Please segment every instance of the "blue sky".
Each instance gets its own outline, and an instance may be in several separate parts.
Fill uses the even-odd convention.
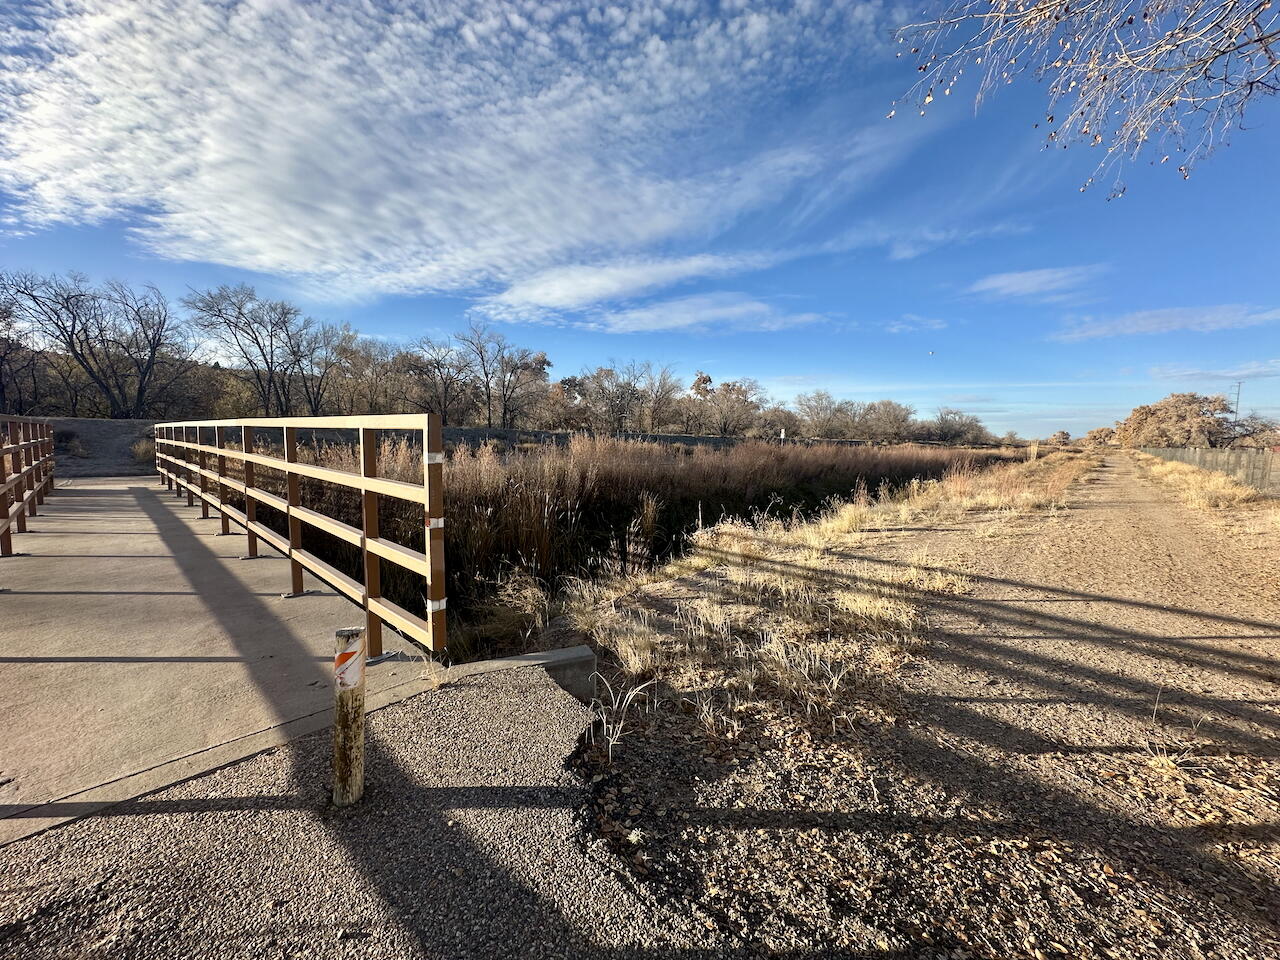
[[[60,1],[6,5],[0,27],[17,39],[0,57],[0,266],[153,282],[176,297],[190,287],[242,280],[376,337],[442,335],[478,318],[551,355],[556,377],[608,360],[646,359],[718,378],[756,377],[781,401],[818,387],[855,400],[894,397],[927,412],[948,404],[980,413],[992,428],[1039,436],[1063,428],[1079,433],[1177,389],[1219,393],[1244,378],[1244,408],[1280,416],[1280,286],[1276,281],[1274,227],[1280,217],[1274,158],[1280,154],[1280,108],[1263,101],[1230,145],[1202,162],[1187,181],[1155,155],[1124,167],[1125,197],[1109,201],[1106,186],[1080,192],[1100,156],[1086,148],[1042,150],[1043,88],[1030,81],[1000,90],[975,113],[972,88],[961,85],[923,116],[903,105],[886,117],[915,75],[890,38],[903,9],[884,2],[553,4],[140,0]]]

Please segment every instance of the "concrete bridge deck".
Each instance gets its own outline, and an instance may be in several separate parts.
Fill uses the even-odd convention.
[[[14,545],[21,554],[0,560],[0,663],[4,677],[0,711],[0,844],[66,818],[40,809],[83,809],[137,795],[326,725],[333,697],[328,681],[334,629],[363,622],[359,609],[309,575],[304,596],[282,599],[289,586],[288,562],[264,546],[262,558],[246,561],[243,532],[218,537],[219,524],[148,478],[63,480]],[[369,668],[368,678],[371,708],[422,689],[413,646],[386,630],[384,648],[404,656]]]

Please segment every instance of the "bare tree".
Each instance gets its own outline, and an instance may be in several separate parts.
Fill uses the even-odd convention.
[[[685,388],[670,366],[655,367],[648,361],[639,366],[639,387],[642,401],[640,427],[647,432],[656,433],[676,421],[678,416],[677,400]]]
[[[909,439],[915,431],[915,411],[913,407],[890,400],[880,400],[867,404],[861,419],[861,427],[868,439],[890,442],[899,442]]]
[[[409,356],[409,367],[417,381],[418,389],[409,399],[421,409],[440,415],[443,424],[460,422],[474,402],[475,385],[473,362],[466,352],[451,344],[423,338],[417,342]]]
[[[583,410],[593,429],[614,432],[640,428],[640,414],[643,402],[640,372],[634,364],[619,368],[617,364],[584,371],[575,379]]]
[[[17,322],[44,338],[53,349],[67,355],[82,371],[100,394],[108,415],[113,418],[142,418],[148,412],[153,396],[165,392],[192,369],[194,347],[184,325],[173,314],[166,298],[153,286],[137,290],[120,283],[110,283],[102,288],[91,287],[84,276],[72,273],[66,277],[25,274],[0,274],[0,298]]]
[[[228,355],[229,370],[253,387],[259,405],[266,416],[290,414],[293,406],[293,378],[298,362],[297,346],[309,333],[312,321],[302,317],[298,308],[284,301],[261,300],[251,286],[240,284],[234,286],[224,285],[212,290],[194,291],[182,302],[192,313],[197,325],[217,341]]]
[[[513,346],[500,334],[481,324],[473,323],[465,332],[455,335],[455,340],[471,362],[483,404],[487,427],[512,427],[529,414],[546,388],[548,368],[552,365],[545,353]]]
[[[345,324],[339,325],[324,323],[316,325],[309,322],[292,325],[288,330],[290,358],[290,366],[294,372],[310,415],[319,416],[325,412],[340,372],[345,346],[355,339],[355,333]]]
[[[1026,72],[1048,82],[1047,141],[1052,144],[1084,143],[1104,148],[1109,157],[1134,156],[1150,143],[1168,140],[1183,154],[1178,166],[1184,176],[1197,158],[1224,140],[1254,98],[1280,90],[1280,21],[1271,0],[1030,0],[953,0],[936,20],[904,27],[899,39],[910,44],[921,74],[915,93],[922,108],[940,96],[950,95],[967,67],[981,72],[979,100],[992,88]]]
[[[828,391],[816,390],[809,394],[801,394],[796,397],[795,406],[809,437],[842,438],[855,436],[859,431],[859,426],[867,405],[850,401],[837,401]]]

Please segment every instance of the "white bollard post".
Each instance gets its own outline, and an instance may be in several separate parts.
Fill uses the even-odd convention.
[[[333,803],[340,807],[350,806],[362,798],[364,785],[365,670],[366,652],[364,627],[337,630],[335,637],[335,708],[333,750]]]

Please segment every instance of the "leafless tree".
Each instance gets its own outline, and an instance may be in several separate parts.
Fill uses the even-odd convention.
[[[290,326],[289,333],[290,363],[310,415],[319,416],[326,411],[340,371],[345,346],[355,340],[355,334],[347,325],[301,323]]]
[[[1103,148],[1110,159],[1135,155],[1147,145],[1169,141],[1161,163],[1169,159],[1169,151],[1182,154],[1177,163],[1184,176],[1196,159],[1219,143],[1239,124],[1250,101],[1280,89],[1280,21],[1272,0],[976,0],[953,0],[936,19],[904,28],[899,37],[918,60],[919,81],[914,92],[921,107],[952,93],[967,68],[982,74],[977,98],[1027,72],[1048,83],[1047,141],[1052,144],[1084,143]]]
[[[411,395],[409,400],[421,409],[440,415],[443,424],[458,423],[474,402],[474,366],[467,353],[450,343],[423,338],[417,342],[409,355],[409,364],[419,388]]]
[[[502,335],[483,325],[474,323],[467,330],[455,336],[455,340],[471,362],[484,408],[486,427],[513,427],[534,408],[547,383],[547,372],[551,364],[545,353],[513,346]]]
[[[252,287],[240,283],[234,286],[224,285],[211,290],[193,292],[182,302],[191,312],[196,323],[221,346],[227,355],[231,371],[253,387],[259,406],[265,415],[287,415],[293,411],[293,379],[298,363],[297,345],[309,335],[312,321],[303,318],[297,307],[286,302],[260,299]]]
[[[583,411],[593,429],[603,431],[619,431],[639,429],[643,400],[640,371],[633,363],[623,368],[614,364],[584,371],[575,379]]]
[[[677,400],[685,388],[670,366],[655,367],[647,361],[639,366],[639,388],[642,396],[641,421],[640,425],[643,430],[652,433],[659,432],[677,420]]]
[[[154,286],[136,290],[119,282],[94,289],[82,275],[72,274],[65,277],[30,274],[0,274],[0,298],[19,323],[42,338],[54,349],[72,359],[101,395],[108,415],[113,418],[140,418],[146,415],[154,397],[162,394],[189,372],[193,364],[194,346],[183,323],[173,314],[166,298]]]
[[[890,400],[879,400],[867,404],[861,419],[861,427],[867,439],[889,442],[899,442],[909,439],[915,431],[915,411],[913,407]]]

